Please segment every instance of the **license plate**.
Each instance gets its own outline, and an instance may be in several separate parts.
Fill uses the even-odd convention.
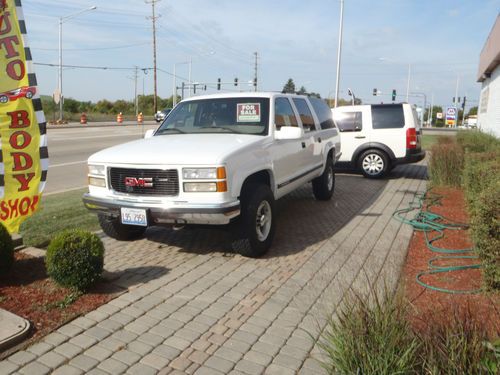
[[[122,224],[133,225],[143,226],[147,226],[147,217],[146,210],[144,209],[125,208],[121,208],[121,220]]]

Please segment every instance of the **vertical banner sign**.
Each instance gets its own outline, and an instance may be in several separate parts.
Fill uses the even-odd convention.
[[[20,224],[37,210],[40,204],[41,195],[46,181],[48,165],[48,155],[46,133],[46,125],[33,67],[31,53],[27,43],[26,28],[21,5],[21,0],[0,0],[0,221],[10,233],[18,232]]]

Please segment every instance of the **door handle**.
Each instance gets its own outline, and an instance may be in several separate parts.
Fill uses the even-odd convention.
[[[301,142],[302,148],[306,148],[306,146],[305,142]]]
[[[356,139],[362,139],[366,138],[366,136],[355,136]]]
[[[320,143],[322,142],[322,141],[320,137],[319,136],[317,140],[319,144]]]

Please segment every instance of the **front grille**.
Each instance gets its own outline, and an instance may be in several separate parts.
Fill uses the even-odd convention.
[[[140,195],[171,196],[176,196],[179,192],[179,184],[178,171],[175,169],[164,170],[158,169],[143,169],[121,168],[110,168],[110,172],[109,174],[111,187],[117,192]],[[141,181],[140,179],[146,178],[147,179],[152,178],[153,187],[135,186],[127,186],[124,181],[127,179],[139,179],[136,181]]]

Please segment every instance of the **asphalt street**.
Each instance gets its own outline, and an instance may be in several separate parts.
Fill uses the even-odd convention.
[[[44,192],[45,195],[86,187],[87,185],[87,160],[90,155],[105,148],[141,138],[144,130],[154,129],[159,125],[155,125],[133,126],[119,126],[81,127],[49,128],[47,132],[48,136],[48,140],[50,163],[48,174],[47,183]]]

